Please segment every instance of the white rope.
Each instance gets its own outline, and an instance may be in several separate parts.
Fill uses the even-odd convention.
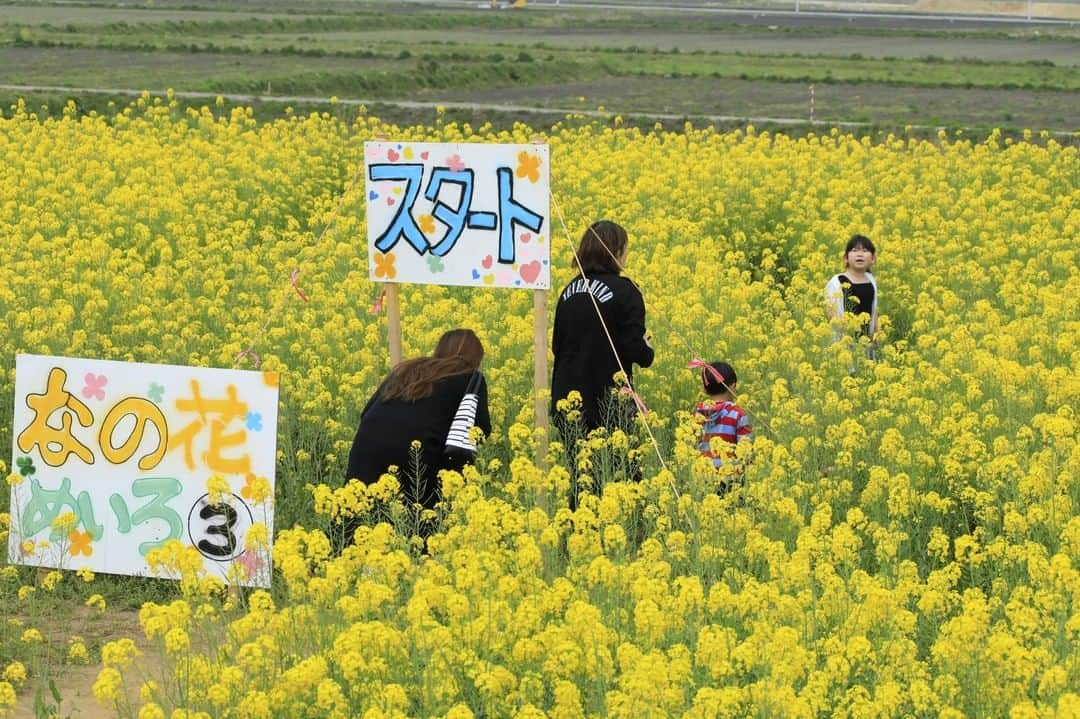
[[[599,305],[593,293],[588,291],[589,296],[620,371],[622,379],[630,393],[632,398],[636,398],[634,405],[637,412],[642,418],[642,423],[648,435],[658,459],[664,470],[670,472],[663,457],[657,441],[648,424],[641,406],[640,400],[630,381],[629,375],[624,367],[609,330],[602,315]],[[568,230],[565,218],[553,194],[550,198],[564,231],[564,236],[571,248],[576,265],[588,289],[590,281],[583,267]],[[596,238],[613,258],[621,271],[623,265],[614,256],[590,225],[591,230]],[[677,500],[682,497],[672,481],[671,486]]]

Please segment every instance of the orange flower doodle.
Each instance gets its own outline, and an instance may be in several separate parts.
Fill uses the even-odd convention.
[[[254,485],[257,480],[256,475],[252,473],[247,473],[245,480],[245,485],[242,487],[240,492],[242,497],[246,499],[251,499],[254,493]]]
[[[425,235],[433,235],[436,229],[434,217],[429,214],[424,214],[419,217],[418,226]]]
[[[516,176],[520,178],[527,177],[531,183],[535,183],[539,181],[540,177],[540,169],[541,159],[538,155],[533,155],[525,151],[521,151],[518,156],[518,166],[516,170]]]
[[[69,535],[70,546],[69,551],[72,556],[78,556],[81,554],[88,557],[92,555],[92,535],[87,531],[83,531],[73,530]]]
[[[386,253],[377,253],[375,256],[375,276],[378,278],[384,278],[388,280],[392,280],[396,276],[397,272],[395,265],[396,256],[391,252]]]

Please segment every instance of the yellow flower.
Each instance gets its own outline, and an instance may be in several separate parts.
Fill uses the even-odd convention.
[[[4,680],[16,686],[23,684],[26,680],[27,674],[25,666],[20,662],[15,661],[8,664],[1,675]]]
[[[250,499],[255,504],[261,504],[269,499],[272,495],[272,491],[269,480],[265,477],[259,476],[249,473],[246,477],[245,484],[241,491],[241,496],[246,499]]]
[[[112,707],[120,698],[123,685],[123,681],[120,672],[116,669],[112,667],[105,667],[101,671],[92,687],[92,691],[96,699],[103,705]]]
[[[4,356],[61,355],[224,367],[258,362],[263,390],[286,378],[273,467],[257,462],[255,449],[271,439],[249,413],[269,412],[249,398],[229,417],[206,411],[194,440],[175,444],[170,457],[204,471],[213,500],[234,500],[236,547],[282,577],[270,592],[228,588],[186,533],[146,552],[147,573],[179,580],[183,601],[143,605],[139,623],[162,659],[161,687],[178,688],[188,704],[170,719],[289,716],[520,715],[637,717],[644,713],[689,717],[809,716],[836,711],[851,716],[1077,715],[1070,649],[1080,635],[1073,599],[1080,559],[1080,518],[1071,479],[1079,474],[1076,299],[1080,294],[1074,144],[1034,131],[1016,137],[808,132],[793,136],[756,129],[629,127],[619,117],[592,125],[577,118],[545,130],[559,166],[546,168],[535,150],[510,158],[524,187],[553,170],[553,196],[573,226],[516,237],[517,268],[474,256],[470,266],[514,275],[530,257],[547,258],[556,292],[578,274],[570,251],[583,224],[614,212],[631,234],[624,273],[640,287],[657,356],[651,368],[629,367],[649,415],[587,436],[542,431],[535,420],[533,293],[467,292],[432,284],[402,288],[407,356],[428,355],[446,327],[473,327],[483,336],[492,431],[476,464],[443,475],[440,507],[416,513],[399,500],[410,468],[338,483],[355,431],[358,398],[371,396],[386,377],[385,320],[356,307],[418,258],[406,242],[357,264],[368,192],[331,180],[364,172],[363,139],[390,134],[413,154],[420,142],[526,144],[536,131],[452,122],[398,128],[362,111],[352,123],[326,112],[259,120],[249,107],[182,107],[175,95],[146,95],[103,113],[79,113],[73,104],[49,117],[17,101],[0,119],[0,219],[13,267],[0,288],[9,328],[0,341]],[[73,475],[72,503],[26,496],[30,478],[49,491],[41,443],[20,450],[11,506],[0,519],[16,558],[46,568],[0,567],[3,586],[29,612],[74,557],[96,556]],[[699,354],[732,360],[741,377],[739,398],[758,439],[736,446],[739,488],[721,496],[691,413],[702,384],[685,362]],[[824,284],[843,269],[841,249],[854,232],[876,241],[880,313],[872,342],[859,316],[832,323],[821,300]],[[128,708],[118,667],[135,663],[134,645],[106,646],[94,694],[119,713],[161,716],[167,697],[148,688],[141,709]],[[303,501],[273,507],[272,470],[285,487],[307,486],[316,516],[302,517]],[[0,394],[28,407],[10,366],[0,368]],[[575,425],[584,409],[574,391],[554,409]],[[427,203],[408,210],[425,231],[438,228]],[[89,662],[86,643],[70,639],[68,661]],[[175,528],[158,516],[132,528],[153,533]],[[14,702],[14,686],[0,680],[0,715]],[[21,611],[3,624],[14,637],[28,631]],[[65,387],[72,403],[86,399],[75,373]],[[171,412],[174,386],[160,400]]]
[[[56,571],[50,571],[45,575],[41,585],[46,591],[54,591],[55,587],[63,580],[63,573]]]
[[[222,476],[218,474],[214,474],[208,478],[206,485],[208,496],[207,501],[212,505],[218,505],[227,503],[232,494],[231,488],[227,480]]]
[[[0,710],[3,710],[6,714],[15,707],[17,699],[15,688],[8,682],[4,681],[0,681]]]
[[[190,640],[187,633],[181,627],[174,627],[165,634],[164,640],[166,649],[169,653],[174,655],[186,652],[190,649]]]
[[[70,511],[64,511],[56,516],[51,523],[51,527],[59,532],[66,533],[72,530],[78,521],[78,516]]]
[[[138,715],[138,719],[166,719],[166,715],[164,711],[160,706],[153,702],[149,702],[140,707]]]
[[[68,661],[74,664],[86,664],[89,660],[89,653],[83,639],[77,636],[72,636],[69,640],[69,645],[67,657]]]
[[[132,640],[127,638],[117,640],[111,641],[103,645],[102,650],[102,663],[107,667],[112,667],[124,669],[130,666],[135,657],[143,655],[137,648]]]

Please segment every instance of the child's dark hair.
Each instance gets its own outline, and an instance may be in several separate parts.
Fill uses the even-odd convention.
[[[866,236],[859,234],[854,234],[847,243],[845,248],[844,255],[846,256],[848,253],[857,248],[862,248],[868,251],[872,254],[876,255],[876,249],[872,241]]]
[[[707,367],[703,369],[703,384],[705,393],[709,395],[718,395],[728,391],[737,381],[737,376],[733,367],[729,363],[717,361],[718,362],[712,362],[708,365],[722,378],[722,382]]]

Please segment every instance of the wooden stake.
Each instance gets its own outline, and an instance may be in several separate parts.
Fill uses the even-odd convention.
[[[402,340],[400,314],[399,285],[395,283],[386,283],[386,303],[389,351],[391,364],[391,369],[399,364],[402,360]]]
[[[539,468],[546,470],[549,433],[548,400],[548,380],[547,303],[548,289],[535,289],[534,295],[534,392],[535,412],[534,416],[537,435],[536,461]],[[530,138],[533,145],[546,145],[546,139],[538,134]],[[550,237],[554,234],[549,232]]]
[[[537,464],[541,469],[546,469],[547,460],[548,430],[549,426],[547,392],[548,387],[547,336],[547,289],[535,289],[534,294],[534,375],[535,427],[538,431]]]

